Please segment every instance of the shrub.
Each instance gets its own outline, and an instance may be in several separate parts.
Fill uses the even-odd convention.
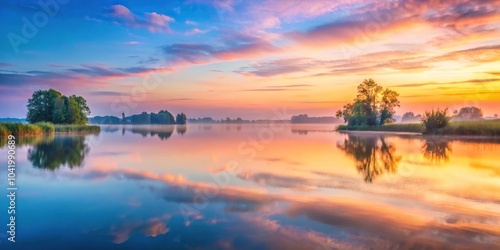
[[[447,108],[443,110],[438,109],[436,110],[427,111],[425,112],[423,117],[422,118],[422,124],[424,125],[425,129],[425,133],[435,133],[445,128],[448,124],[451,118],[448,114],[448,110]]]

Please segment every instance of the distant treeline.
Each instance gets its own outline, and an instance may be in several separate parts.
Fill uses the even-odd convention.
[[[124,113],[121,118],[114,116],[96,116],[89,119],[89,123],[94,124],[167,124],[187,124],[187,116],[183,113],[178,113],[175,118],[168,110],[162,110],[157,113],[150,113],[144,112],[126,117]]]
[[[343,121],[335,117],[310,117],[306,114],[300,114],[302,115],[292,116],[291,119],[291,123],[314,123],[316,124],[321,123],[338,124],[343,123]]]
[[[24,118],[0,118],[0,123],[6,122],[21,123],[27,123],[26,119]]]

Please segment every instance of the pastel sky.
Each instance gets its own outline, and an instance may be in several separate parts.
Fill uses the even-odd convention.
[[[350,0],[264,0],[246,1],[240,0],[102,1],[53,0],[31,1],[0,1],[1,26],[0,53],[0,117],[25,117],[27,100],[35,90],[53,88],[67,95],[77,94],[86,98],[93,115],[114,115],[155,112],[165,108],[173,113],[184,112],[190,117],[210,116],[219,119],[227,116],[247,119],[273,118],[273,109],[286,110],[290,115],[302,113],[333,116],[337,110],[355,97],[356,86],[366,78],[372,78],[380,84],[400,93],[401,107],[396,111],[400,115],[408,110],[419,113],[432,108],[449,108],[453,110],[472,105],[482,108],[487,117],[500,112],[500,0],[404,0],[372,1]]]

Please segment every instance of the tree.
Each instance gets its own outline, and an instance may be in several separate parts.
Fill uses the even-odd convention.
[[[400,103],[398,99],[399,94],[393,90],[385,89],[377,84],[373,79],[366,79],[357,87],[358,93],[353,103],[345,104],[342,110],[337,111],[336,116],[339,118],[343,117],[345,122],[347,122],[349,126],[361,126],[366,125],[370,126],[381,125],[392,122],[394,121],[393,116],[395,112],[395,108],[400,106]]]
[[[470,106],[472,107],[465,107],[461,108],[457,115],[453,118],[460,120],[479,120],[483,118],[483,113],[481,109],[474,106]]]
[[[72,95],[70,98],[72,98],[77,102],[80,114],[80,119],[78,124],[85,124],[88,122],[88,118],[87,118],[91,113],[90,109],[87,105],[86,101],[83,97],[79,96]]]
[[[58,97],[55,102],[54,107],[52,118],[52,122],[56,124],[61,124],[66,123],[68,111],[67,110],[68,102],[68,98],[65,96],[61,96],[63,97]]]
[[[134,124],[151,124],[151,115],[146,112],[142,112],[141,114],[137,115],[133,115],[131,118],[131,123]]]
[[[169,111],[165,110],[161,110],[158,114],[165,118],[162,119],[164,119],[162,124],[175,124],[175,119],[173,115]]]
[[[420,122],[422,118],[421,115],[416,115],[412,112],[407,112],[403,114],[401,122],[404,123]]]
[[[39,90],[34,92],[32,96],[28,101],[28,106],[27,121],[31,123],[42,122],[51,122],[55,124],[86,124],[88,120],[87,116],[91,113],[90,108],[87,106],[86,101],[83,97],[74,95],[69,97],[63,95],[59,92],[53,89],[48,90]]]
[[[132,115],[131,118],[131,123],[134,124],[175,124],[175,119],[173,115],[169,112],[166,110],[161,110],[161,111],[157,113],[158,114],[152,112],[148,114],[147,112],[142,112],[141,114],[137,115]]]
[[[407,112],[403,114],[402,119],[410,119],[415,117],[414,113],[412,112]]]
[[[181,124],[182,125],[187,123],[187,118],[185,114],[183,113],[178,114],[176,115],[176,119],[175,119],[177,124]]]
[[[398,93],[392,90],[386,89],[382,94],[382,101],[380,105],[380,116],[379,120],[381,125],[388,123],[394,122],[393,115],[395,112],[395,108],[400,106],[400,101],[396,98],[400,95]]]
[[[124,113],[122,113],[122,117],[121,121],[124,125],[126,122],[126,118]]]
[[[31,97],[28,101],[27,107],[28,111],[27,116],[27,121],[31,123],[42,122],[52,122],[54,106],[56,100],[62,96],[62,94],[54,89],[48,90],[39,90],[34,92]]]
[[[73,96],[69,98],[68,102],[67,115],[68,115],[66,121],[71,124],[86,124],[86,119],[84,123],[84,119],[82,118],[82,114],[80,111],[79,105],[75,98]]]

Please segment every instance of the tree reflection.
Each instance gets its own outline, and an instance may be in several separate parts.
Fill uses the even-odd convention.
[[[144,137],[147,137],[148,134],[152,137],[158,136],[161,140],[165,140],[171,137],[174,131],[174,126],[166,126],[164,127],[159,127],[155,128],[151,127],[140,127],[132,128],[130,131],[135,134],[140,134]]]
[[[182,134],[186,133],[187,130],[187,126],[185,125],[177,125],[176,128],[177,134],[184,135]]]
[[[34,145],[28,152],[28,159],[34,167],[39,168],[53,170],[57,169],[65,165],[71,168],[83,166],[84,158],[89,153],[89,148],[85,141],[85,136],[81,135],[75,136],[61,136],[51,137],[50,139],[44,140],[39,143]]]
[[[307,135],[308,134],[308,130],[302,130],[296,129],[292,129],[291,132],[295,134],[303,135]]]
[[[434,162],[440,163],[441,161],[446,162],[448,161],[451,153],[452,153],[452,149],[450,144],[448,140],[441,138],[426,138],[425,143],[422,147],[423,154],[425,158],[430,160]]]
[[[382,137],[364,137],[349,135],[347,139],[345,139],[343,144],[336,145],[348,155],[354,158],[357,170],[364,175],[364,182],[371,183],[379,176],[385,173],[392,173],[396,172],[399,163],[402,157],[395,154],[396,146],[388,142]]]

